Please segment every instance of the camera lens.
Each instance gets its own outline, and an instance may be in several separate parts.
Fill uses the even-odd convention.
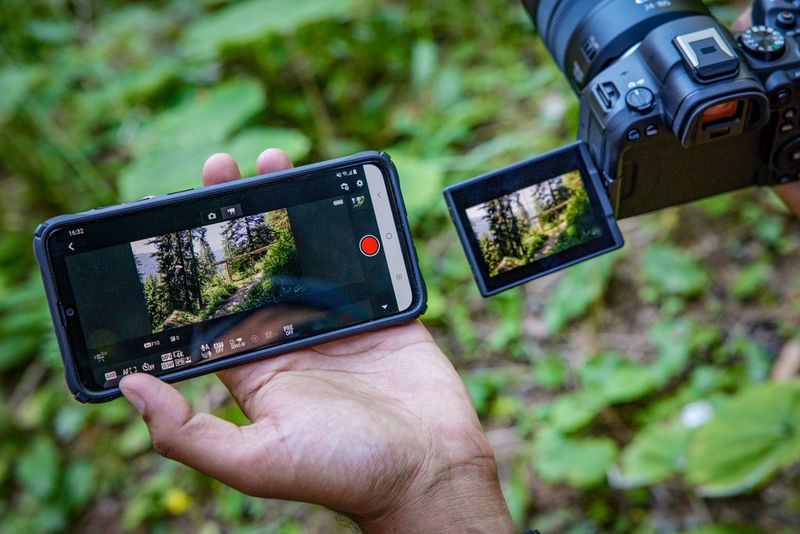
[[[694,15],[708,15],[709,11],[700,0],[673,0],[667,3],[659,3],[625,0],[524,0],[525,8],[533,19],[545,44],[557,63],[576,90],[580,90],[605,67],[639,42],[652,30],[672,20]]]

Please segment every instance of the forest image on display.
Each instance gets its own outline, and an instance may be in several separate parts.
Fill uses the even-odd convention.
[[[302,291],[297,253],[287,212],[282,209],[263,214],[244,217],[213,225],[177,232],[135,242],[131,244],[149,315],[154,333],[268,305]]]
[[[588,195],[578,171],[573,171],[468,209],[467,214],[474,232],[479,242],[483,258],[491,276],[496,276],[585,243],[602,235],[602,231],[594,216]]]

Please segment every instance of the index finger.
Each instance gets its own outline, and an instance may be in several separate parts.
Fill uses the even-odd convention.
[[[214,185],[239,179],[241,176],[237,162],[231,155],[224,153],[219,153],[213,155],[207,159],[203,167],[202,175],[203,185],[206,186]]]

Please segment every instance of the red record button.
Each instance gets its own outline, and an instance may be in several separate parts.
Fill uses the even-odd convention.
[[[359,246],[361,251],[365,256],[370,257],[376,256],[380,250],[380,243],[376,237],[371,235],[365,235],[360,241]]]

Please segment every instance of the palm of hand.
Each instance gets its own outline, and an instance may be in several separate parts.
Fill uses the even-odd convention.
[[[143,415],[157,451],[251,495],[319,503],[352,516],[365,531],[419,531],[419,525],[438,525],[437,531],[460,532],[467,528],[501,533],[513,529],[499,486],[494,458],[462,380],[419,321],[408,325],[365,334],[217,373],[252,423],[243,428],[208,414],[194,413],[185,398],[172,386],[142,372],[124,378],[119,387]],[[240,178],[237,164],[229,155],[215,155],[204,166],[205,186]],[[270,173],[292,166],[285,153],[270,148],[258,158],[259,173]]]
[[[405,326],[377,332],[225,371],[219,374],[253,425],[241,429],[248,446],[242,462],[247,465],[250,476],[233,485],[251,494],[317,502],[342,511],[377,514],[416,483],[415,477],[421,468],[433,467],[439,456],[471,458],[477,454],[489,454],[467,392],[454,369],[419,322]]]

